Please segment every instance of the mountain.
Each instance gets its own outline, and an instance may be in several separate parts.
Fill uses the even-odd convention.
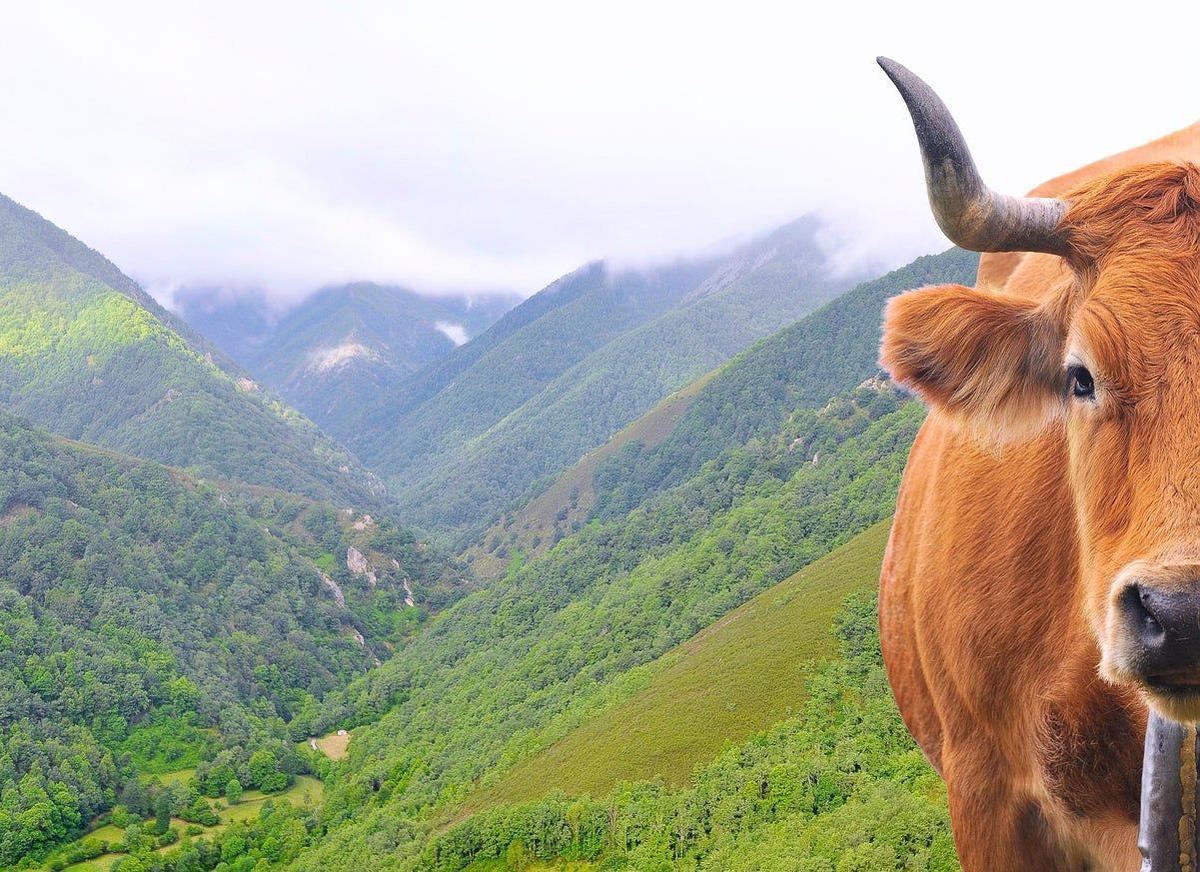
[[[908,289],[936,283],[972,283],[979,256],[953,248],[939,255],[922,257],[904,267],[864,283],[759,343],[660,403],[560,475],[539,495],[501,517],[467,549],[465,556],[484,578],[500,574],[513,553],[538,554],[595,517],[614,517],[634,509],[650,494],[684,480],[723,451],[774,431],[798,408],[815,408],[876,374],[881,310],[887,298]]]
[[[261,297],[192,291],[175,296],[183,318],[211,338],[254,375],[337,438],[350,436],[363,418],[372,415],[388,391],[412,373],[478,335],[520,300],[514,294],[498,294],[426,296],[403,287],[358,282],[324,288],[280,316],[271,311]]]
[[[506,567],[490,584],[468,591],[449,565],[433,561],[421,590],[446,608],[418,627],[406,615],[407,578],[434,552],[371,517],[300,505],[274,491],[195,486],[216,495],[217,504],[244,515],[303,561],[287,571],[283,553],[263,565],[298,583],[323,585],[360,653],[381,663],[316,691],[295,686],[311,673],[257,664],[250,676],[270,697],[235,707],[214,748],[168,711],[141,716],[140,729],[186,738],[164,744],[176,761],[196,762],[185,797],[138,777],[141,815],[149,805],[197,803],[244,776],[259,785],[310,771],[324,780],[319,811],[274,806],[155,854],[136,817],[122,847],[138,863],[172,870],[271,865],[325,872],[367,867],[406,870],[599,869],[767,869],[866,869],[955,869],[940,784],[911,742],[887,693],[869,600],[860,596],[833,618],[844,595],[864,588],[923,409],[871,368],[884,287],[860,293],[818,327],[792,326],[682,384],[683,390],[571,470],[575,484],[524,488],[547,497],[537,511],[555,542],[501,542],[486,554]],[[519,306],[481,336],[407,379],[412,414],[484,375],[478,366],[492,355],[519,391],[531,391],[502,421],[540,413],[528,401],[597,353],[623,392],[631,383],[621,371],[650,353],[680,362],[693,352],[679,323],[707,332],[710,316],[772,297],[769,265],[784,246],[777,240],[727,284],[706,282],[717,261],[623,273],[627,298],[614,300],[610,275],[601,264],[570,277],[525,313]],[[952,252],[894,279],[890,289],[969,273],[972,258]],[[335,761],[292,741],[349,729],[348,753]],[[184,551],[180,566],[218,570],[237,561]],[[132,768],[154,772],[144,731],[128,752]],[[637,309],[652,285],[672,297],[655,315]],[[134,521],[123,518],[106,526],[154,542]],[[154,529],[173,526],[122,497]],[[475,427],[513,399],[477,394],[498,404],[475,419]],[[597,338],[618,316],[638,323]],[[190,512],[207,538],[212,527],[198,508]],[[217,647],[241,634],[208,632]],[[223,609],[220,586],[204,590]],[[69,538],[56,552],[80,553]]]
[[[365,673],[400,645],[420,621],[418,613],[462,594],[466,581],[456,568],[386,520],[354,515],[278,491],[249,491],[201,483],[182,472],[54,437],[6,414],[0,416],[0,666],[0,867],[7,867],[78,833],[93,817],[119,802],[146,815],[149,792],[143,778],[188,767],[211,771],[223,760],[238,773],[259,753],[254,775],[240,775],[243,786],[279,790],[305,769],[288,740],[306,738],[321,697]],[[217,773],[200,792],[220,793],[231,776]]]
[[[331,831],[300,868],[343,868],[367,862],[370,851],[401,856],[420,845],[408,834],[433,806],[450,811],[480,785],[485,787],[519,761],[554,744],[600,712],[640,691],[654,678],[661,656],[760,592],[797,571],[891,513],[901,469],[923,413],[915,403],[902,401],[890,388],[871,386],[790,420],[765,448],[753,445],[731,452],[684,484],[660,494],[627,516],[586,526],[540,557],[511,567],[508,576],[456,603],[394,659],[328,700],[327,723],[357,724],[353,753],[327,795],[324,814]],[[364,788],[379,781],[377,797]]]
[[[597,499],[596,472],[610,458],[632,443],[653,446],[671,433],[696,397],[721,370],[714,370],[659,402],[649,411],[625,427],[598,448],[589,452],[555,479],[546,489],[516,510],[506,513],[465,549],[461,556],[469,563],[480,578],[491,579],[502,575],[514,555],[533,556],[543,553],[571,532],[577,532],[592,515]]]
[[[265,392],[226,356],[161,307],[110,262],[46,220],[8,198],[0,197],[0,404],[56,433],[187,469],[204,476],[240,480],[349,504],[373,505],[382,497],[382,485],[343,449],[321,434],[315,426]]]
[[[373,419],[347,442],[392,484],[407,517],[448,540],[464,543],[545,477],[559,472],[658,402],[762,337],[815,308],[852,283],[850,278],[833,274],[817,241],[820,223],[807,217],[722,255],[650,269],[618,271],[598,262],[562,279],[518,307],[479,338],[417,376],[393,395],[390,413]]]
[[[976,257],[952,250],[864,286],[811,322],[801,322],[750,348],[735,361],[666,403],[662,412],[632,428],[621,448],[583,461],[591,464],[591,508],[583,507],[574,523],[556,530],[552,549],[510,550],[504,575],[454,606],[397,658],[328,699],[325,724],[354,725],[356,750],[330,787],[323,814],[329,830],[299,861],[299,869],[345,869],[384,855],[397,869],[462,868],[450,857],[488,857],[456,849],[481,835],[489,845],[508,845],[530,814],[548,813],[558,800],[552,796],[516,806],[487,804],[532,798],[570,767],[580,780],[562,779],[562,788],[608,789],[602,770],[611,763],[616,775],[680,777],[716,747],[806,708],[804,676],[786,673],[787,651],[777,647],[765,652],[764,669],[780,673],[779,693],[740,695],[731,684],[723,713],[706,715],[706,695],[727,659],[730,676],[756,657],[722,629],[770,607],[812,614],[797,626],[797,647],[814,657],[822,653],[821,620],[870,573],[869,560],[808,566],[890,515],[901,470],[924,412],[874,373],[883,298],[925,282],[970,279]],[[618,763],[605,755],[639,742],[633,724],[676,725]],[[947,842],[943,806],[934,800],[923,815],[944,859]],[[897,759],[921,761],[901,725],[894,736]],[[741,613],[732,611],[788,578],[788,586]],[[617,788],[599,804],[623,809],[630,795]],[[747,620],[747,640],[778,626],[765,616],[757,632]],[[835,780],[828,793],[848,802],[854,792]],[[443,827],[481,807],[482,813],[449,830]],[[921,762],[922,783],[922,796],[935,781]],[[425,819],[446,839],[421,836]],[[631,861],[613,868],[674,868]],[[431,852],[448,860],[441,866],[423,863]],[[749,738],[745,754],[758,754],[762,743]],[[640,786],[648,802],[664,788]],[[640,832],[667,836],[667,823]],[[794,714],[788,736],[807,723]],[[651,699],[674,692],[677,705]],[[834,688],[821,688],[821,700],[834,700]],[[696,652],[695,670],[688,667],[685,652]],[[559,516],[543,505],[542,517]]]

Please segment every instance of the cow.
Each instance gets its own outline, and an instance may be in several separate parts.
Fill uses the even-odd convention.
[[[898,63],[879,59],[907,106],[917,132],[932,210],[946,236],[963,248],[983,252],[974,288],[948,284],[910,291],[888,301],[879,361],[895,380],[920,395],[929,409],[907,462],[881,575],[879,621],[887,674],[905,724],[945,782],[956,847],[966,870],[1138,870],[1137,842],[1142,746],[1149,710],[1186,724],[1200,720],[1200,166],[1200,124],[1045,183],[1024,198],[998,194],[983,183],[953,117],[930,87]]]

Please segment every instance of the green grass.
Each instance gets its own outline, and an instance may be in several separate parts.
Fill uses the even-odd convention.
[[[65,872],[108,872],[113,862],[121,858],[126,855],[113,853],[106,853],[90,860],[88,860],[65,867]]]
[[[876,586],[891,521],[884,521],[748,602],[662,658],[657,675],[644,690],[596,716],[547,749],[515,765],[501,780],[470,797],[456,819],[488,806],[534,800],[557,788],[572,794],[602,795],[619,781],[660,777],[672,784],[685,784],[695,765],[711,760],[724,748],[795,714],[800,709],[804,684],[813,661],[833,653],[832,618],[848,595]]]
[[[195,775],[196,767],[191,767],[162,774],[157,776],[164,786],[169,786],[174,784],[188,781]]]
[[[324,784],[313,777],[300,775],[296,777],[295,783],[287,790],[276,794],[265,794],[257,790],[247,790],[238,804],[218,811],[222,820],[222,825],[257,817],[262,806],[269,800],[275,801],[286,800],[297,806],[318,805],[323,796]]]

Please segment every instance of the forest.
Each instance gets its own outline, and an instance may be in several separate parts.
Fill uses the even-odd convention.
[[[323,696],[363,674],[420,626],[422,610],[406,608],[402,578],[431,611],[465,593],[465,580],[455,567],[385,520],[356,531],[349,518],[300,498],[242,493],[199,483],[176,471],[56,439],[6,415],[0,424],[0,561],[6,569],[0,591],[0,866],[33,857],[80,833],[92,818],[120,804],[140,815],[153,808],[144,777],[199,766],[203,793],[219,796],[236,770],[243,788],[282,789],[307,768],[292,746],[307,737]],[[377,582],[370,586],[333,557],[359,547],[378,564]],[[342,593],[340,604],[321,577],[324,564]],[[176,812],[191,807],[176,796]]]
[[[438,872],[490,869],[528,870],[538,861],[585,861],[578,869],[666,872],[685,869],[718,872],[882,872],[904,870],[951,872],[958,869],[945,806],[944,787],[910,739],[892,700],[883,671],[871,595],[849,599],[835,621],[839,650],[810,680],[803,711],[697,768],[687,788],[673,789],[660,782],[625,782],[603,797],[551,795],[535,802],[486,810],[431,837],[417,856],[377,863],[373,868]],[[320,837],[320,824],[311,812],[282,803],[265,807],[259,818],[229,829],[211,841],[186,838],[165,852],[152,852],[153,841],[135,839],[126,859],[117,862],[115,872],[201,872],[214,869],[242,872],[283,865],[301,856],[306,840]]]

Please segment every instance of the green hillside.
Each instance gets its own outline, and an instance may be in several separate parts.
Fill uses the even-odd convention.
[[[215,350],[155,304],[109,262],[34,213],[5,198],[0,198],[0,405],[60,434],[187,469],[201,475],[267,485],[358,506],[376,504],[383,493],[380,483],[310,423],[268,395]]]
[[[302,769],[288,737],[307,735],[321,697],[367,671],[412,631],[407,598],[463,586],[455,569],[388,522],[348,515],[283,493],[248,494],[201,484],[180,472],[52,437],[4,414],[0,423],[0,669],[0,867],[75,835],[92,817],[119,802],[148,814],[143,775],[191,766],[239,769],[262,751],[243,787],[282,788]],[[381,567],[372,583],[348,565],[350,548]],[[205,789],[219,793],[230,776],[211,775]]]
[[[419,294],[404,287],[358,282],[323,288],[279,317],[272,316],[260,298],[257,306],[243,297],[195,292],[183,296],[181,308],[184,318],[200,330],[209,330],[226,351],[265,384],[275,389],[290,403],[338,439],[355,435],[363,419],[372,416],[403,379],[485,330],[520,299],[508,294],[435,296]],[[243,330],[235,329],[228,316],[235,315]]]
[[[512,553],[538,554],[594,517],[610,517],[629,511],[655,492],[681,482],[723,451],[776,430],[796,408],[813,408],[875,375],[881,313],[885,300],[902,291],[933,283],[972,281],[979,255],[952,249],[940,255],[922,257],[903,268],[863,284],[759,343],[665,400],[558,477],[542,493],[497,520],[465,553],[482,576],[493,577]]]
[[[518,763],[495,784],[470,797],[464,811],[472,812],[489,806],[536,800],[558,789],[569,795],[606,793],[621,781],[664,779],[666,784],[685,785],[697,765],[714,759],[721,750],[800,712],[812,663],[833,653],[833,617],[850,594],[868,594],[876,588],[890,521],[873,526],[844,545],[744,604],[663,657],[648,685],[632,697],[600,713],[544,751]]]
[[[921,257],[906,266],[858,286],[820,310],[765,339],[735,359],[702,391],[670,435],[646,451],[635,442],[597,469],[599,501],[595,513],[602,517],[624,513],[654,492],[685,479],[720,452],[776,431],[796,408],[815,408],[876,374],[882,310],[888,298],[908,290],[934,283],[974,283],[979,254],[951,249],[939,255]]]
[[[682,486],[661,494],[624,518],[589,525],[541,557],[511,568],[507,578],[469,596],[434,621],[405,651],[328,701],[328,724],[357,725],[348,757],[328,793],[324,813],[329,832],[300,868],[345,868],[419,847],[411,829],[435,807],[453,808],[478,786],[486,787],[519,761],[556,743],[585,721],[642,690],[662,666],[656,659],[754,596],[891,514],[903,460],[923,413],[885,387],[865,387],[817,411],[801,411],[770,442],[733,451]],[[812,465],[815,451],[826,459]]]
[[[672,788],[659,781],[623,782],[601,797],[571,796],[559,792],[531,802],[492,807],[434,836],[419,855],[409,860],[388,859],[387,868],[441,872],[490,870],[516,872],[531,863],[591,863],[590,868],[627,872],[703,870],[707,872],[952,872],[959,869],[950,829],[945,789],[907,733],[886,682],[876,624],[876,597],[860,595],[850,598],[834,620],[838,649],[836,658],[816,670],[805,686],[805,701],[796,715],[734,746],[694,771],[686,786]]]
[[[600,463],[633,441],[654,445],[669,435],[698,394],[718,371],[714,370],[661,401],[598,448],[588,453],[560,476],[544,491],[517,510],[502,517],[462,553],[480,578],[492,579],[502,575],[512,554],[537,555],[547,550],[569,533],[579,530],[590,516],[597,497],[594,487],[594,474]]]
[[[414,523],[464,543],[482,530],[541,478],[556,474],[658,402],[754,342],[825,302],[851,282],[831,275],[816,239],[817,223],[803,219],[718,258],[655,270],[611,274],[601,266],[587,271],[594,287],[512,333],[444,388],[380,432],[384,440],[360,448],[364,456],[393,483],[398,500]]]
[[[411,386],[401,384],[389,401],[390,407],[366,421],[360,436],[349,444],[373,467],[389,477],[430,474],[440,456],[448,456],[538,394],[546,385],[603,345],[661,314],[684,297],[707,271],[708,263],[674,265],[650,271],[611,272],[603,263],[588,266],[550,286],[510,313],[517,322],[526,306],[538,313],[513,330],[506,316],[492,328],[507,335],[496,342],[490,331],[452,353],[446,360],[416,375]],[[557,305],[550,306],[538,299],[544,295]]]

